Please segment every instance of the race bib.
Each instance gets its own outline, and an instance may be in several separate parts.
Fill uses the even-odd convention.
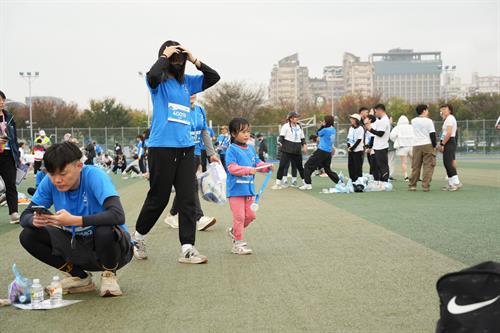
[[[197,144],[201,142],[201,130],[197,130],[199,131],[191,131],[191,136],[194,143],[195,144]]]
[[[174,103],[168,103],[168,115],[167,120],[173,122],[181,123],[187,125],[191,125],[191,123],[190,108],[186,106]]]

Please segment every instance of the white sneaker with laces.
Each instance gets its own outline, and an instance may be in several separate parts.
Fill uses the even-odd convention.
[[[200,231],[205,231],[216,223],[216,219],[214,217],[202,216],[197,222],[197,230]]]
[[[180,258],[179,256],[178,262],[182,263],[193,264],[200,264],[208,262],[208,258],[205,256],[200,254],[198,250],[193,246],[191,248],[184,252],[181,251]]]
[[[298,184],[297,181],[292,181],[290,186],[293,187],[297,187]]]
[[[62,273],[64,277],[61,281],[62,288],[63,290],[63,294],[69,294],[82,293],[96,290],[96,287],[92,280],[92,274],[89,272],[85,272],[88,274],[86,278],[72,277],[69,273],[63,272]]]
[[[100,296],[103,297],[121,296],[123,294],[118,283],[116,276],[116,274],[110,271],[104,271],[101,275],[101,279]]]
[[[134,257],[139,260],[142,260],[147,259],[147,254],[146,249],[145,240],[140,240],[135,238],[134,234],[132,234],[132,240],[134,245],[133,247]]]
[[[312,190],[312,184],[305,184],[301,186],[298,188],[301,190]]]
[[[178,215],[179,214],[173,215],[172,215],[169,213],[165,219],[164,222],[169,226],[172,228],[177,229],[179,228]]]
[[[13,224],[19,224],[20,220],[20,214],[17,212],[15,212],[11,214],[10,222],[8,223]]]
[[[234,244],[231,250],[232,253],[242,255],[247,255],[252,254],[253,250],[249,248],[247,244],[243,242],[242,243],[238,243],[238,242]]]

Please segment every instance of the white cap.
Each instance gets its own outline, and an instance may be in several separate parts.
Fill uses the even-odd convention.
[[[44,130],[40,130],[39,133],[40,136],[45,136],[46,134]]]

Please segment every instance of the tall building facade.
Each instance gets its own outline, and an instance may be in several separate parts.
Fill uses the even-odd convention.
[[[300,65],[298,55],[297,53],[279,60],[278,64],[274,65],[272,70],[268,93],[269,93],[269,100],[271,104],[276,105],[287,103],[298,105],[302,103],[311,101],[309,75],[308,68]]]
[[[374,71],[373,80],[375,93],[380,93],[384,99],[392,97],[399,97],[412,104],[422,102],[435,102],[439,99],[441,86],[440,81],[442,61],[441,58],[441,52],[415,52],[411,49],[393,49],[385,53],[375,53],[370,56],[370,61],[373,65]]]
[[[332,96],[335,101],[340,99],[344,94],[345,90],[344,81],[344,73],[343,66],[337,66],[333,65],[324,67],[323,72],[323,76],[327,83],[327,88],[330,95],[328,99],[331,103]]]
[[[472,74],[472,82],[471,87],[472,93],[491,94],[500,94],[500,76],[479,76],[476,72]]]
[[[373,65],[369,62],[364,62],[359,59],[361,58],[347,52],[343,56],[343,65],[344,87],[344,94],[359,94],[364,97],[372,96],[374,92],[373,79]]]

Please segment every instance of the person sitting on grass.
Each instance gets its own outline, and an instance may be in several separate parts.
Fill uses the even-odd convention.
[[[44,163],[48,174],[39,185],[31,203],[21,216],[21,225],[23,229],[19,236],[21,245],[36,259],[63,272],[65,276],[62,280],[63,293],[76,293],[96,290],[90,271],[102,271],[100,292],[101,296],[118,296],[123,295],[116,277],[116,271],[128,263],[133,257],[133,246],[125,222],[125,215],[118,195],[109,177],[99,168],[81,163],[82,153],[74,143],[66,142],[50,146],[44,156]],[[57,213],[53,214],[40,207],[50,208],[53,204]]]

